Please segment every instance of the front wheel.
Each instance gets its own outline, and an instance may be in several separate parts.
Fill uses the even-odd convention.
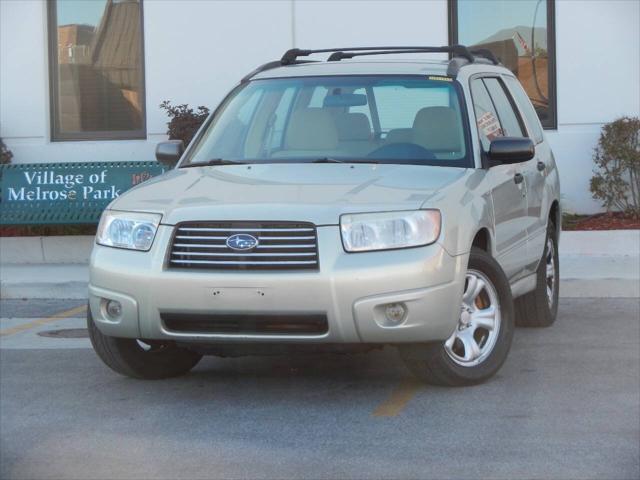
[[[453,386],[471,385],[481,383],[495,374],[505,361],[512,342],[514,319],[513,303],[510,287],[505,275],[498,263],[487,253],[479,249],[473,248],[470,256],[458,324],[447,341],[427,344],[414,344],[400,346],[400,353],[407,366],[417,377],[430,384]]]
[[[203,356],[192,351],[175,346],[172,342],[168,342],[111,337],[100,332],[93,320],[89,306],[87,312],[87,322],[89,337],[92,345],[98,356],[106,365],[119,374],[139,379],[162,379],[182,375],[190,371]]]

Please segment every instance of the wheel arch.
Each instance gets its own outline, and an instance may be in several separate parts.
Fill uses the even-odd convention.
[[[485,227],[480,227],[476,232],[471,243],[471,247],[476,247],[492,255],[493,241],[489,229]]]
[[[549,210],[548,217],[548,222],[552,222],[554,224],[556,232],[556,236],[560,236],[559,235],[561,228],[561,221],[562,223],[561,214],[560,202],[556,199],[552,203]]]

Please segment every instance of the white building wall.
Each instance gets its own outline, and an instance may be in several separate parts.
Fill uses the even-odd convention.
[[[640,0],[595,0],[585,1],[557,0],[556,5],[556,42],[558,130],[546,132],[559,165],[563,205],[566,210],[582,213],[590,213],[600,210],[600,204],[593,200],[589,191],[589,183],[593,169],[593,150],[597,143],[602,125],[622,116],[640,116]]]
[[[164,100],[214,107],[242,76],[259,64],[278,58],[287,48],[355,45],[446,44],[448,39],[447,0],[365,2],[361,1],[282,0],[226,1],[185,0],[178,2],[159,0],[144,0],[145,71],[148,140],[65,142],[50,142],[46,22],[45,0],[0,1],[0,135],[14,153],[15,163],[80,161],[153,160],[156,143],[164,138],[167,118],[157,106]],[[640,2],[633,0],[594,0],[581,2],[557,0],[556,8],[558,131],[546,131],[560,168],[565,209],[582,213],[597,211],[600,206],[590,198],[588,184],[592,169],[592,153],[602,125],[622,115],[640,116]]]

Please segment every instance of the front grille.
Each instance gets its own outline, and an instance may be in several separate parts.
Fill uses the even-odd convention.
[[[170,268],[245,270],[288,269],[286,270],[318,269],[317,235],[315,225],[310,223],[288,222],[187,222],[177,225],[171,248],[169,263]],[[240,234],[249,234],[259,242],[255,247],[247,250],[234,250],[227,245],[227,239]]]
[[[318,314],[311,315],[293,314],[260,314],[256,315],[246,314],[204,314],[182,313],[161,313],[161,319],[168,330],[178,333],[240,334],[273,335],[320,335],[328,332],[328,324],[326,315]]]

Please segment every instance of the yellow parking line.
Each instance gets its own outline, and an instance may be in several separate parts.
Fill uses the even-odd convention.
[[[378,417],[391,417],[399,415],[405,407],[411,400],[417,392],[423,386],[416,378],[407,378],[402,381],[387,400],[378,406],[373,413],[373,416]]]
[[[32,321],[27,323],[2,330],[0,330],[0,336],[6,336],[21,332],[39,326],[52,322],[59,319],[69,318],[76,314],[84,313],[86,310],[86,305],[82,305],[77,307],[58,313],[48,317]]]

